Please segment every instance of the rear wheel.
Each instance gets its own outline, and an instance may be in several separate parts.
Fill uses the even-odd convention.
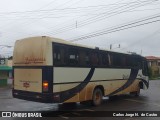
[[[93,93],[92,100],[92,105],[97,106],[101,104],[102,103],[102,99],[103,95],[102,90],[98,88],[96,88]]]

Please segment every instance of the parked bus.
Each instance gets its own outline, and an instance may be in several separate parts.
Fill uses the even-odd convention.
[[[36,37],[27,38],[20,40],[16,41],[14,49],[13,58],[13,73],[14,77],[13,88],[13,97],[21,99],[40,102],[47,103],[64,103],[79,102],[90,101],[94,105],[100,105],[102,101],[103,96],[112,96],[122,94],[129,93],[133,95],[140,95],[140,89],[147,89],[149,86],[148,73],[148,69],[146,59],[140,55],[134,54],[116,52],[112,51],[104,50],[97,48],[71,43],[71,42],[55,38],[44,36],[40,36]]]

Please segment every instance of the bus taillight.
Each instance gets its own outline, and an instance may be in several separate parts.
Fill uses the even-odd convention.
[[[48,82],[47,81],[43,81],[43,91],[46,92],[48,91]]]

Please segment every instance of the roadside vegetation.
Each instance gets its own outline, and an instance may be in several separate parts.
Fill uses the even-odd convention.
[[[152,80],[160,80],[160,75],[158,74],[153,74],[152,70],[153,69],[149,68],[149,79]]]

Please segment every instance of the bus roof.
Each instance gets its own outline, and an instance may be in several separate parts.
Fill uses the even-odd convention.
[[[79,44],[68,41],[61,39],[47,36],[34,36],[36,37],[31,37],[22,39],[20,40],[31,39],[43,38],[43,37],[47,39],[45,40],[48,40],[52,42],[64,44],[69,45],[81,47],[86,48],[93,49],[97,49],[105,51],[118,53],[122,54],[126,54],[130,55],[134,54],[135,55],[141,56],[141,55],[134,53],[126,53],[118,51],[116,51],[105,49],[100,48],[95,46],[96,47],[93,47],[86,45]]]

